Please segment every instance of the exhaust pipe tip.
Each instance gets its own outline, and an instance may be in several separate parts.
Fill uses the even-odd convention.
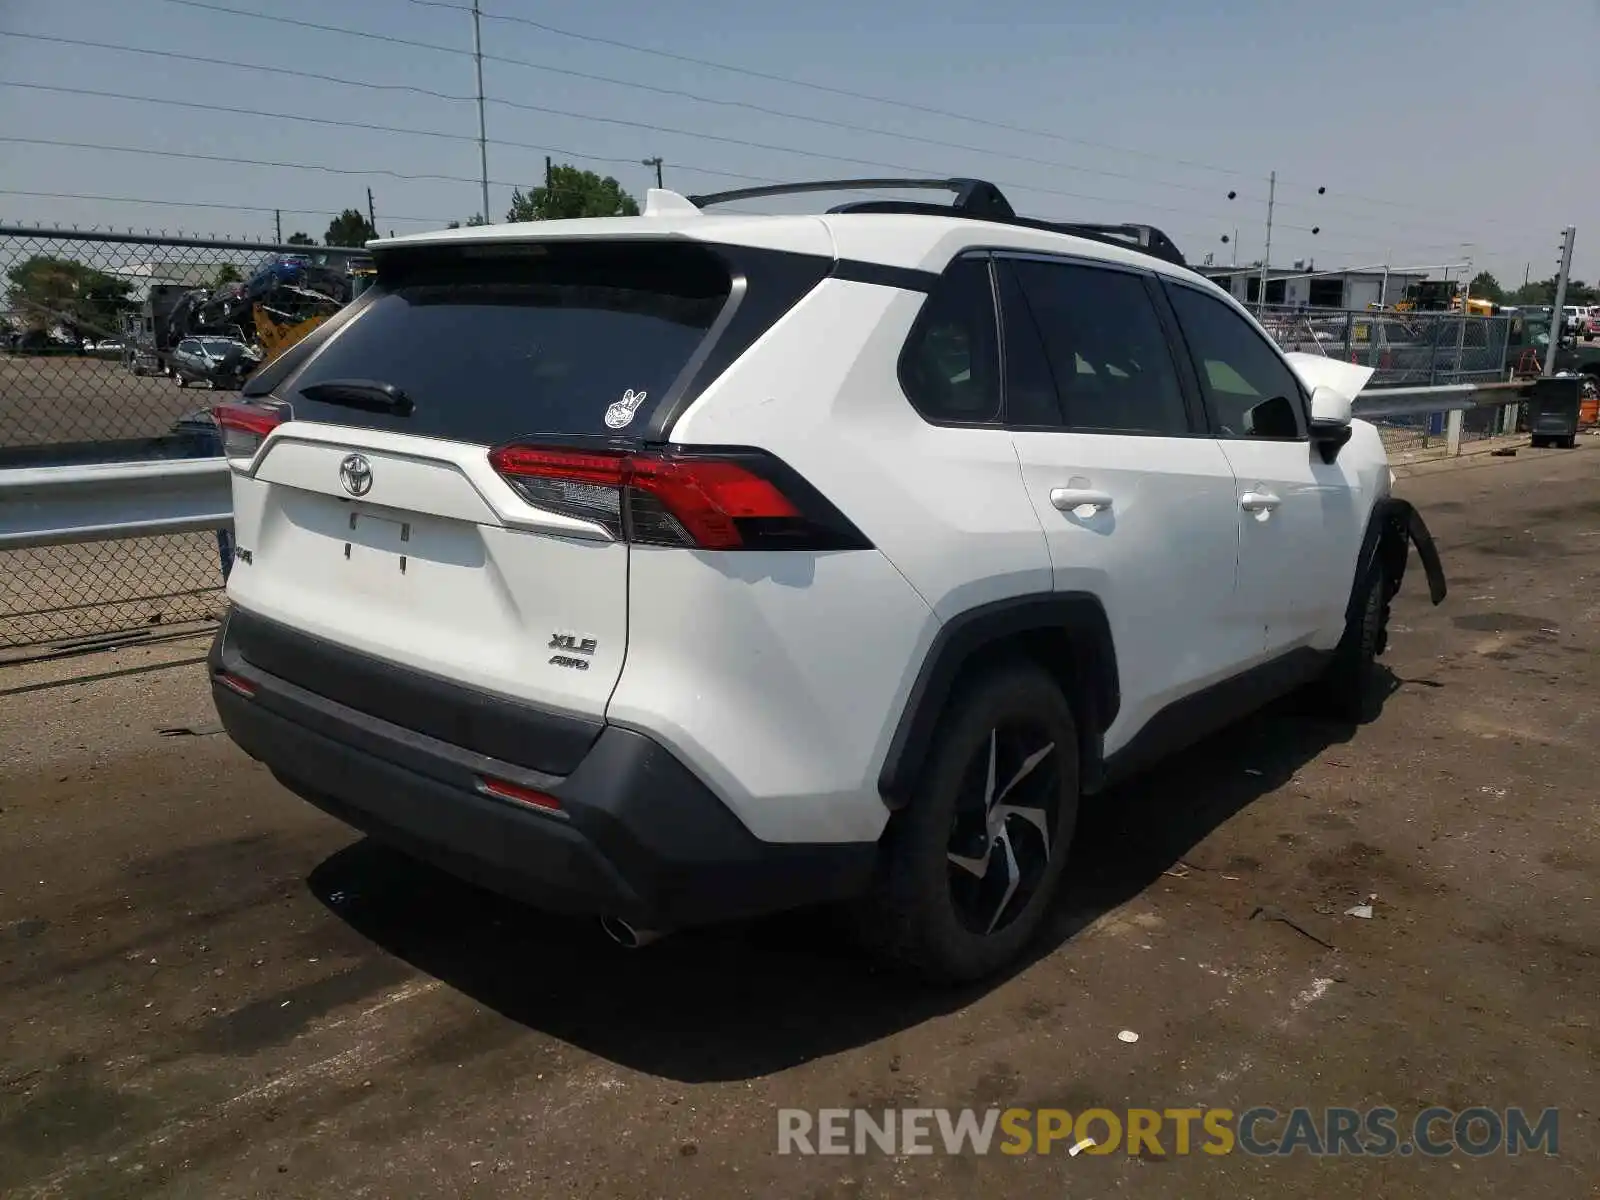
[[[667,931],[646,930],[638,929],[619,917],[605,916],[600,919],[601,929],[617,944],[629,950],[640,949],[664,936]]]

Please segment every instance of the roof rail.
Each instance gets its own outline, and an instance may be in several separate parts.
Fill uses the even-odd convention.
[[[753,187],[687,197],[689,202],[700,208],[747,199],[825,191],[916,190],[940,190],[955,193],[951,205],[895,200],[866,200],[846,202],[827,210],[832,213],[889,213],[957,216],[1061,233],[1137,250],[1181,267],[1189,266],[1181,252],[1164,231],[1150,225],[1055,222],[1019,216],[998,187],[987,181],[964,177],[942,178],[867,178],[811,181]]]

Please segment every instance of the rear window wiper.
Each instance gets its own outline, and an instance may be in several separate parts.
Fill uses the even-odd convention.
[[[354,379],[335,379],[314,383],[298,389],[299,393],[314,401],[375,412],[406,416],[411,415],[416,405],[403,390],[392,384],[376,380]]]

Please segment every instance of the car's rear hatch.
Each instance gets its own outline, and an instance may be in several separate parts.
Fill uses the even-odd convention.
[[[490,448],[514,442],[615,454],[638,446],[655,407],[693,367],[734,286],[727,262],[711,248],[683,240],[456,244],[379,251],[379,280],[355,305],[262,372],[242,406],[219,417],[232,444],[238,550],[228,594],[239,610],[311,640],[298,653],[261,652],[292,684],[415,729],[417,679],[436,697],[440,686],[599,721],[622,666],[626,648],[629,546],[606,513],[607,491],[570,474],[539,490],[491,462]],[[570,755],[524,757],[521,765],[560,774],[572,768]],[[488,753],[471,729],[439,731],[428,731]],[[382,665],[400,669],[386,689]]]

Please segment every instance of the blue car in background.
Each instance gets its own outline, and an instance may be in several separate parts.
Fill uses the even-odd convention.
[[[311,256],[303,254],[283,253],[269,256],[258,268],[249,281],[252,293],[258,283],[265,283],[270,280],[281,283],[295,283],[300,281],[312,264]]]

